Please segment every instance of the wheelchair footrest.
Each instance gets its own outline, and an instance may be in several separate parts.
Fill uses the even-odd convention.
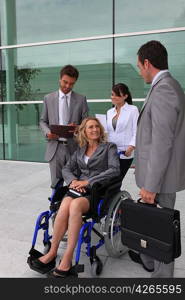
[[[77,264],[72,267],[76,273],[83,273],[84,271],[84,265],[82,264]]]
[[[56,262],[55,258],[50,262],[46,264],[42,264],[44,263],[38,261],[38,258],[44,255],[45,254],[43,254],[37,250],[33,248],[32,247],[29,253],[31,255],[27,258],[27,262],[30,268],[31,269],[42,274],[46,274],[47,273],[53,269],[54,269]]]
[[[33,259],[34,258],[38,258],[44,255],[44,254],[33,248],[31,248],[29,252],[31,258]]]
[[[32,262],[34,259],[38,259],[40,257],[44,255],[45,254],[43,254],[37,250],[33,248],[31,248],[29,252],[30,256],[27,258],[27,262],[30,267],[32,266]]]

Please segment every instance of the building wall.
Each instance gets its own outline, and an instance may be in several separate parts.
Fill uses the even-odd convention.
[[[0,159],[24,160],[29,161],[44,161],[45,140],[40,131],[38,125],[44,95],[58,89],[59,70],[66,64],[73,64],[80,70],[80,76],[74,89],[78,92],[87,96],[90,109],[90,114],[103,113],[111,106],[110,98],[111,88],[114,83],[123,82],[129,86],[136,105],[140,108],[149,88],[139,75],[136,64],[137,58],[137,51],[142,44],[153,39],[161,41],[168,49],[170,70],[185,90],[185,2],[181,0],[142,0],[138,1],[134,0],[43,0],[36,1],[29,0],[0,0],[0,37],[1,42],[0,53]],[[33,103],[29,101],[38,101]]]

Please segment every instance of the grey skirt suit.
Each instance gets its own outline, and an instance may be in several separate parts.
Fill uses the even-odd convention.
[[[100,143],[95,151],[89,159],[87,164],[85,163],[84,158],[87,146],[81,148],[79,147],[71,157],[63,169],[62,174],[65,182],[68,186],[73,180],[88,180],[90,184],[86,187],[89,189],[93,186],[94,183],[99,182],[106,180],[111,181],[111,179],[120,175],[120,167],[119,158],[117,152],[117,148],[115,144],[108,142],[104,143]]]

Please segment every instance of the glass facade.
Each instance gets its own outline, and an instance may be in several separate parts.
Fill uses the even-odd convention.
[[[115,23],[116,33],[140,32],[152,30],[160,30],[168,28],[185,27],[185,2],[182,0],[175,0],[177,1],[169,0],[158,0],[154,1],[150,0],[141,0],[137,4],[135,0],[115,0]]]
[[[150,0],[142,0],[138,3],[132,0],[42,0],[35,2],[31,0],[0,0],[0,159],[35,161],[44,161],[45,141],[39,128],[39,121],[44,95],[58,89],[59,71],[66,64],[76,65],[80,73],[79,79],[75,85],[74,90],[79,93],[87,96],[90,114],[105,113],[111,107],[110,96],[112,83],[124,82],[129,86],[136,105],[140,108],[149,88],[140,76],[136,65],[137,61],[137,51],[142,44],[153,39],[160,40],[168,49],[170,71],[185,89],[184,71],[185,67],[185,2],[181,0],[174,1],[170,0],[158,0],[154,2]]]

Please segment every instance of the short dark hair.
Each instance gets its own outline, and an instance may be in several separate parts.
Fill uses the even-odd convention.
[[[168,54],[166,48],[158,41],[152,40],[148,42],[141,46],[137,53],[139,60],[142,64],[144,64],[144,60],[147,59],[149,60],[152,65],[156,68],[161,70],[168,69]]]
[[[119,84],[115,84],[112,88],[112,90],[117,96],[126,95],[127,93],[128,97],[124,100],[129,104],[132,104],[132,97],[130,92],[128,86],[122,83],[117,83]]]
[[[74,66],[70,65],[67,65],[63,67],[60,72],[60,77],[61,79],[63,75],[67,75],[71,77],[76,78],[76,80],[78,79],[79,75],[79,71]]]

